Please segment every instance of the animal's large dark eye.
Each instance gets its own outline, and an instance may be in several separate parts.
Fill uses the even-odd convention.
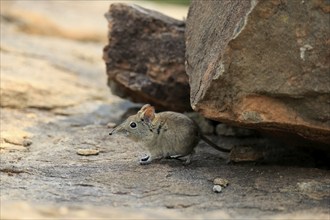
[[[137,126],[138,125],[134,122],[130,122],[130,127],[132,128],[136,128]]]

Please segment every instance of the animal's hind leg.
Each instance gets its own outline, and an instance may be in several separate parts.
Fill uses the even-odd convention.
[[[167,158],[179,160],[183,162],[184,165],[189,165],[191,162],[191,160],[193,156],[194,152],[190,153],[192,154],[184,155],[176,155],[170,156]]]

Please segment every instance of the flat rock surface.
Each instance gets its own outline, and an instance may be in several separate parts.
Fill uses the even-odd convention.
[[[296,163],[290,160],[283,164],[281,158],[267,165],[253,164],[228,164],[225,155],[208,147],[201,142],[190,166],[183,166],[181,162],[176,160],[166,160],[146,166],[138,165],[139,159],[145,152],[138,146],[122,137],[112,137],[108,135],[112,125],[118,123],[127,109],[136,106],[131,103],[111,95],[106,85],[106,75],[102,57],[103,42],[93,41],[80,41],[61,36],[54,37],[23,32],[18,28],[15,19],[6,17],[6,11],[1,11],[1,105],[0,174],[1,182],[0,189],[1,219],[16,219],[77,218],[81,219],[102,218],[143,219],[227,219],[231,218],[304,219],[329,219],[329,196],[330,174],[328,170],[318,168],[308,163]],[[256,142],[262,145],[267,144],[259,139],[239,139],[232,137],[214,140],[221,145],[233,145]],[[214,178],[228,179],[229,185],[220,192],[215,194],[212,190]],[[97,155],[83,156],[76,153],[81,149],[98,151]],[[33,11],[42,4],[61,4],[54,1],[48,3],[36,2],[27,9]],[[78,17],[80,11],[69,7],[68,11]],[[100,17],[108,10],[108,6],[97,13]],[[11,10],[19,10],[19,5],[11,4]],[[49,14],[44,12],[45,19]],[[104,28],[104,35],[108,31]],[[71,2],[76,6],[80,4]]]

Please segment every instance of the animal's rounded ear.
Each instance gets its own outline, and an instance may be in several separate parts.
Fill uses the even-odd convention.
[[[141,111],[143,111],[149,107],[153,107],[149,104],[145,104],[140,110]]]
[[[155,117],[155,111],[154,107],[149,105],[144,111],[143,118],[145,121],[149,123],[153,121]]]
[[[155,111],[154,107],[148,104],[144,105],[138,112],[138,115],[141,119],[142,120],[148,123],[152,122],[155,117]]]
[[[150,104],[145,104],[138,112],[137,114],[140,116],[143,116],[144,113],[147,108],[150,107]]]

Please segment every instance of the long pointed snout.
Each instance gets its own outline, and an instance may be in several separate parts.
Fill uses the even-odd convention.
[[[116,128],[112,129],[112,131],[108,134],[111,135],[115,132],[115,130]]]
[[[120,131],[121,129],[122,131],[122,129],[120,125],[119,125],[115,127],[114,127],[110,133],[108,134],[111,135],[112,135]]]

